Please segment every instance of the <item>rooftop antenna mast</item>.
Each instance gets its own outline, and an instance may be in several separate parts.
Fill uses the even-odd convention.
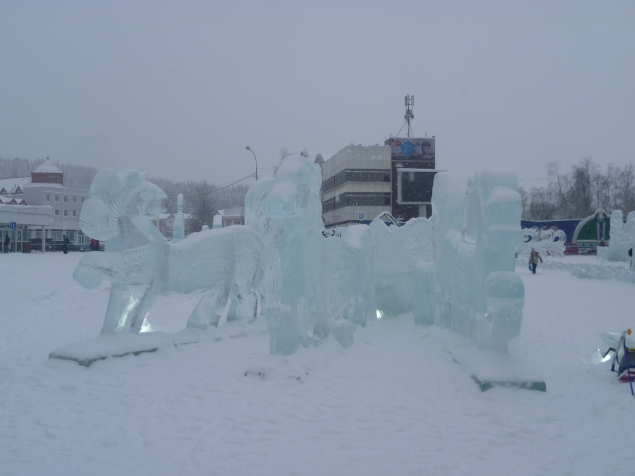
[[[412,137],[412,132],[410,120],[414,118],[414,114],[412,112],[412,108],[414,104],[414,95],[405,95],[405,101],[406,113],[404,117],[406,121],[407,125],[407,137]]]

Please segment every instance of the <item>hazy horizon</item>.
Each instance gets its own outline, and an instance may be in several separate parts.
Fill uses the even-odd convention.
[[[588,156],[601,166],[633,162],[630,134],[635,120],[635,49],[635,3],[626,1],[450,2],[245,2],[96,1],[22,2],[0,1],[0,59],[4,72],[0,94],[0,157],[50,158],[61,162],[99,167],[136,168],[166,179],[228,183],[255,172],[254,156],[244,147],[249,145],[257,155],[260,176],[270,175],[282,147],[297,153],[307,147],[311,158],[320,152],[326,159],[348,144],[379,145],[404,124],[404,95],[415,95],[413,130],[415,136],[436,136],[437,167],[468,177],[475,168],[497,167],[516,171],[527,189],[535,183],[527,180],[546,177],[545,164],[559,160],[564,170]]]

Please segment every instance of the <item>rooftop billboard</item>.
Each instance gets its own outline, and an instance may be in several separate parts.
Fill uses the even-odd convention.
[[[435,138],[404,138],[394,137],[386,140],[385,145],[391,146],[391,154],[392,158],[403,158],[427,160],[435,160]]]

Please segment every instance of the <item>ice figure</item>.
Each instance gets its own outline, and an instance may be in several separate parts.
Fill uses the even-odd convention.
[[[184,239],[184,235],[185,223],[183,209],[183,195],[178,193],[177,200],[177,211],[173,225],[173,231],[172,242],[176,243]]]
[[[288,321],[295,319],[298,333],[297,342],[307,343],[325,338],[328,333],[328,317],[326,311],[326,281],[325,239],[322,234],[321,203],[319,196],[321,184],[321,172],[318,165],[301,156],[287,156],[277,170],[274,179],[263,186],[264,212],[274,232],[280,227],[275,246],[279,257],[280,275],[280,291],[279,304],[287,307],[273,306],[265,313],[270,333],[274,338],[277,329],[288,328]],[[288,345],[278,340],[275,346],[273,339],[271,353],[278,353],[281,348],[288,354],[294,343]],[[269,275],[275,280],[277,276]]]
[[[631,255],[633,254],[633,248],[635,248],[635,210],[628,213],[626,222],[623,228],[623,232],[626,238],[627,246],[629,246],[628,250],[631,250]],[[631,269],[634,268],[635,262],[632,257],[633,256],[629,256],[630,260],[630,265]]]
[[[524,289],[522,281],[514,272],[516,252],[521,242],[520,216],[521,212],[521,200],[517,190],[516,174],[500,171],[484,170],[476,172],[466,187],[456,176],[449,173],[438,173],[435,177],[432,200],[433,218],[435,323],[472,336],[478,345],[506,351],[508,340],[519,335],[524,301]]]
[[[621,210],[614,210],[611,215],[610,224],[610,237],[606,259],[609,261],[624,261],[629,262],[628,250],[632,247],[631,238],[628,233],[625,233],[625,227],[627,232],[628,230],[623,219],[623,215]]]
[[[424,217],[410,220],[402,227],[392,226],[388,227],[381,219],[376,219],[371,222],[370,228],[373,244],[374,289],[376,302],[376,310],[378,317],[399,315],[408,312],[413,309],[413,293],[415,281],[424,279],[420,284],[425,287],[426,283],[430,284],[432,277],[431,268],[433,259],[432,242],[431,236],[432,230],[430,221]],[[417,304],[425,307],[426,297],[419,293],[423,300]],[[423,311],[423,307],[417,307],[416,318]]]
[[[146,180],[144,176],[133,170],[116,171],[112,169],[103,169],[98,172],[90,188],[90,198],[85,202],[80,215],[80,225],[85,235],[105,242],[105,253],[92,253],[82,258],[73,275],[79,284],[90,289],[99,285],[104,278],[112,281],[110,297],[101,333],[139,332],[158,294],[171,291],[182,292],[205,291],[189,319],[187,327],[202,328],[217,324],[228,299],[250,302],[253,316],[256,302],[255,289],[258,285],[261,243],[257,234],[250,227],[238,226],[197,233],[175,244],[168,243],[150,219],[165,211],[168,198],[161,189]]]
[[[245,205],[244,209],[245,223],[253,228],[255,232],[259,235],[263,245],[260,270],[262,274],[262,280],[258,291],[263,308],[279,303],[281,298],[282,279],[281,275],[279,250],[282,233],[282,221],[267,217],[265,200],[276,181],[272,178],[265,178],[259,180],[250,186],[245,197]]]
[[[351,344],[355,323],[363,324],[374,311],[372,280],[372,247],[367,226],[350,227],[339,236],[327,237],[323,226],[320,196],[321,175],[320,166],[301,156],[288,156],[283,161],[272,179],[260,180],[251,186],[245,199],[245,220],[259,235],[263,244],[261,263],[262,279],[259,292],[270,335],[270,352],[274,354],[289,354],[294,352],[300,344],[308,345],[322,341],[332,330],[335,338],[345,347]]]
[[[516,255],[528,258],[532,248],[539,252],[543,256],[564,256],[566,237],[564,231],[548,229],[544,230],[540,230],[536,227],[523,229],[522,233],[524,240]]]

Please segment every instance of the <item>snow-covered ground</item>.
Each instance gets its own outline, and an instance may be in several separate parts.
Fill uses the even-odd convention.
[[[260,318],[255,324],[228,323],[217,332],[220,339],[103,361],[86,368],[69,361],[47,360],[51,349],[99,335],[110,289],[106,283],[94,291],[83,290],[71,278],[81,253],[0,254],[0,475],[326,475],[567,475],[635,475],[635,457],[632,450],[634,403],[628,384],[616,383],[608,363],[592,365],[583,361],[597,346],[601,330],[620,332],[635,324],[635,284],[614,280],[575,279],[567,270],[539,266],[537,276],[519,264],[517,271],[525,282],[526,300],[521,335],[510,343],[510,352],[546,380],[547,393],[497,387],[482,393],[467,371],[454,361],[447,350],[456,337],[441,329],[414,326],[411,316],[378,320],[356,331],[354,347],[344,350],[332,337],[321,347],[305,349],[290,357],[269,356],[267,328]],[[161,297],[150,313],[153,328],[172,332],[183,328],[198,295]],[[565,260],[596,263],[595,258],[569,257]]]

